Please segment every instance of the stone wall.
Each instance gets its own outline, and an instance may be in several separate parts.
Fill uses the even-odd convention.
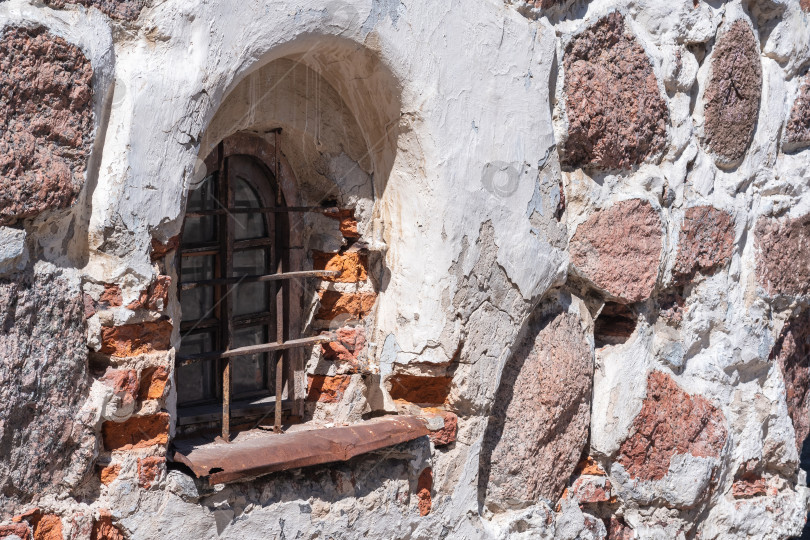
[[[810,10],[806,0],[669,1],[657,0],[484,0],[462,3],[338,0],[315,6],[290,0],[272,2],[6,0],[0,3],[0,395],[0,538],[34,540],[193,538],[546,538],[550,539],[789,538],[802,534],[808,510],[805,449],[810,423]],[[253,151],[278,154],[279,185],[289,205],[337,209],[303,213],[291,223],[291,262],[296,269],[341,270],[341,276],[294,286],[293,315],[302,334],[334,331],[338,339],[291,356],[288,391],[299,407],[292,416],[310,426],[355,424],[380,415],[420,415],[431,435],[344,461],[215,486],[172,461],[173,442],[190,431],[178,423],[176,353],[182,338],[176,257],[189,186],[205,172],[205,158],[220,141],[249,140]]]

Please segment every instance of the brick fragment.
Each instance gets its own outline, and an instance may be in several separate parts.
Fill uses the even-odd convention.
[[[151,244],[151,260],[155,262],[163,258],[171,252],[176,250],[180,244],[180,235],[170,238],[165,244],[154,238],[153,237]]]
[[[441,423],[441,427],[435,428],[432,427],[433,422],[428,421],[429,436],[436,447],[444,446],[455,442],[458,429],[458,416],[452,412],[433,407],[429,407],[421,410],[421,414],[429,419],[438,419]]]
[[[161,477],[165,469],[166,459],[163,457],[152,456],[154,457],[139,458],[137,464],[137,470],[139,486],[145,489],[150,489]]]
[[[313,251],[313,265],[315,270],[337,271],[342,273],[338,276],[325,278],[326,281],[346,283],[354,283],[365,281],[368,277],[368,267],[369,261],[367,253],[357,252],[335,253],[330,253],[318,251]]]
[[[401,374],[396,374],[389,378],[391,397],[396,400],[403,400],[411,403],[435,405],[436,404],[443,404],[446,400],[451,388],[452,378],[445,376],[436,377]]]
[[[348,315],[355,319],[361,319],[368,315],[373,307],[376,300],[376,294],[372,293],[342,293],[334,291],[324,291],[320,293],[320,307],[315,317],[316,319],[325,320],[332,320],[340,316]]]
[[[351,380],[351,376],[347,375],[328,376],[318,375],[308,375],[308,391],[306,400],[310,402],[332,403],[336,403],[340,402]]]
[[[100,480],[102,484],[107,485],[111,484],[119,476],[121,469],[121,464],[116,464],[103,467],[100,472]]]
[[[164,396],[169,377],[169,369],[163,366],[152,366],[144,369],[141,375],[141,382],[138,397],[140,400],[155,399],[162,399]]]
[[[431,493],[433,485],[433,473],[432,469],[428,467],[421,472],[417,483],[417,493],[418,507],[420,515],[424,517],[430,513],[432,505],[432,497]]]
[[[102,327],[102,342],[101,353],[121,357],[129,357],[169,349],[172,330],[172,324],[167,318],[158,321],[124,325],[115,327]]]
[[[141,292],[139,298],[128,305],[127,308],[133,310],[144,309],[154,311],[164,311],[168,306],[168,298],[171,282],[171,276],[159,275],[155,280],[148,288]]]
[[[91,533],[91,540],[125,540],[126,538],[120,528],[113,524],[112,515],[107,511],[102,510],[98,519],[94,521]]]
[[[154,415],[139,417],[133,417],[122,423],[107,421],[102,426],[102,434],[104,446],[107,450],[128,450],[149,447],[155,445],[164,445],[168,443],[169,417],[168,413],[159,413]]]
[[[0,525],[0,539],[16,536],[22,540],[30,540],[31,536],[29,528],[26,524],[19,523],[7,525]]]
[[[339,329],[335,332],[338,339],[321,345],[323,355],[325,360],[343,362],[349,364],[356,371],[361,367],[358,360],[358,357],[364,349],[366,344],[365,331],[364,327],[344,327]]]

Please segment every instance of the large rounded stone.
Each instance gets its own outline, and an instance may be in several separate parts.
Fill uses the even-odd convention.
[[[771,296],[785,295],[792,296],[804,296],[810,293],[810,214],[798,218],[787,219],[761,218],[757,223],[754,233],[757,250],[756,257],[756,272],[759,285]]]
[[[810,145],[810,77],[809,75],[803,84],[799,95],[793,105],[790,117],[785,127],[785,142],[789,148],[795,148],[804,147]]]
[[[480,459],[479,498],[494,510],[533,505],[539,497],[553,502],[559,498],[578,461],[587,441],[592,387],[593,359],[591,347],[585,335],[578,317],[560,310],[544,315],[535,315],[529,323],[529,331],[519,343],[505,367],[484,438]]]
[[[709,206],[694,206],[686,210],[680,234],[677,257],[673,268],[673,279],[679,283],[685,283],[693,279],[698,272],[708,275],[713,273],[726,264],[731,258],[734,246],[734,224],[732,216],[728,212]]]
[[[604,210],[597,211],[578,227],[569,245],[572,263],[579,274],[610,295],[624,302],[637,302],[648,298],[654,289],[658,274],[662,248],[662,224],[658,213],[649,202],[637,198],[619,202]]]
[[[696,457],[718,457],[725,443],[727,434],[724,414],[705,398],[688,394],[681,389],[669,375],[655,370],[648,376],[647,395],[643,402],[642,409],[633,422],[632,434],[620,447],[618,461],[632,478],[643,480],[660,480],[668,473],[671,459],[676,455],[688,453]]]
[[[80,49],[41,28],[9,28],[0,39],[0,121],[0,225],[13,223],[20,219],[33,217],[45,210],[68,207],[73,203],[83,184],[87,159],[91,149],[93,126],[92,97],[92,67]]]
[[[78,412],[89,392],[85,319],[82,298],[77,284],[70,284],[66,279],[52,275],[40,275],[30,281],[0,282],[0,370],[0,498],[0,516],[14,512],[16,506],[25,504],[38,496],[56,492],[63,493],[78,482],[91,464],[96,443],[93,430],[77,420]]]
[[[719,37],[712,53],[711,76],[704,95],[705,141],[709,149],[714,153],[718,165],[733,166],[743,158],[752,139],[757,122],[762,88],[762,69],[759,56],[759,45],[751,27],[743,20],[737,20]]]
[[[602,19],[575,38],[566,46],[564,57],[566,109],[568,121],[568,136],[562,151],[563,164],[570,167],[586,167],[602,169],[627,169],[664,150],[669,113],[661,94],[650,60],[633,35],[626,31],[623,16],[615,12]]]
[[[81,5],[87,7],[95,7],[112,18],[122,20],[132,21],[138,18],[142,9],[145,6],[146,0],[45,0],[45,4],[56,9],[62,9],[68,4]]]
[[[772,351],[771,357],[777,361],[783,375],[785,386],[788,411],[794,425],[797,448],[801,452],[803,443],[810,433],[810,310],[804,310],[797,316],[788,321]]]

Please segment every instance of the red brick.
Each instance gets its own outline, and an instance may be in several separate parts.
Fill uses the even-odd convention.
[[[366,342],[364,327],[346,327],[336,330],[337,341],[329,342],[321,345],[324,359],[332,361],[346,362],[355,367],[359,367],[358,361],[358,355],[364,350]]]
[[[102,468],[100,472],[100,480],[102,484],[107,485],[111,484],[118,476],[121,470],[121,465],[117,464],[108,466]]]
[[[138,388],[138,381],[137,372],[132,369],[121,369],[107,368],[106,372],[99,380],[106,385],[112,388],[115,394],[123,398],[125,403],[133,402],[137,398]]]
[[[390,394],[392,398],[418,404],[443,404],[446,400],[451,388],[452,378],[446,376],[436,377],[418,376],[402,374],[396,374],[389,379],[390,385]]]
[[[318,251],[313,251],[313,265],[315,270],[338,271],[342,273],[337,277],[323,278],[328,281],[347,283],[354,283],[365,281],[368,277],[368,254],[358,252],[336,253],[329,253]]]
[[[133,417],[122,423],[108,421],[103,423],[102,432],[104,445],[107,450],[126,450],[149,447],[155,445],[164,445],[168,443],[169,417],[168,413],[159,413],[154,415],[141,417]]]
[[[450,444],[456,441],[458,425],[458,416],[454,413],[433,407],[423,408],[421,414],[427,417],[437,417],[441,418],[443,423],[441,429],[431,430],[429,436],[435,446],[442,446]]]
[[[180,235],[170,238],[166,243],[162,243],[156,239],[153,238],[151,244],[151,260],[155,262],[164,257],[171,252],[176,250],[180,244]]]
[[[169,370],[163,366],[156,366],[144,369],[142,373],[139,394],[138,398],[142,400],[153,399],[160,399],[164,396],[169,377]]]
[[[598,476],[582,475],[577,478],[568,490],[568,495],[581,504],[591,504],[611,501],[612,495],[612,486],[608,478],[604,476]]]
[[[148,489],[160,479],[165,469],[166,460],[162,457],[148,457],[146,458],[139,458],[137,463],[138,481],[139,485],[144,489]]]
[[[328,376],[318,375],[308,375],[308,391],[306,400],[311,402],[332,403],[339,403],[351,380],[351,376],[347,375]]]
[[[94,521],[93,528],[91,532],[91,540],[125,540],[125,536],[119,528],[113,524],[112,517],[107,511],[102,510],[98,519]]]
[[[59,516],[49,514],[41,517],[34,522],[32,522],[34,532],[33,537],[34,540],[63,540],[62,522]]]
[[[158,321],[112,327],[102,327],[102,345],[100,353],[122,357],[137,356],[141,354],[169,349],[172,330],[172,323],[168,320],[164,319]]]
[[[337,212],[325,212],[324,215],[333,219],[336,219],[340,221],[339,230],[345,238],[359,238],[357,219],[354,216],[354,210],[348,210],[341,210]]]
[[[162,311],[166,309],[168,305],[168,298],[171,282],[171,276],[160,275],[156,279],[148,288],[143,291],[138,299],[126,307],[133,310],[144,309],[154,311]]]
[[[425,516],[430,513],[432,504],[432,497],[431,493],[433,485],[433,474],[432,469],[428,467],[421,472],[417,483],[417,497],[420,516]]]
[[[366,316],[372,309],[376,300],[376,294],[372,293],[342,293],[334,291],[324,291],[320,293],[320,307],[315,317],[316,319],[325,320],[332,320],[342,315],[348,315],[355,319],[360,319]]]

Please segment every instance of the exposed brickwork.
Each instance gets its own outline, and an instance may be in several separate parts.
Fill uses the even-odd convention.
[[[354,210],[346,209],[335,212],[325,212],[324,215],[331,218],[336,219],[340,221],[339,228],[342,235],[346,238],[359,238],[360,236],[358,232],[358,224],[354,214]]]
[[[568,121],[568,136],[562,152],[563,164],[572,167],[588,167],[613,170],[630,168],[661,152],[664,148],[669,117],[667,106],[662,97],[650,60],[636,39],[626,30],[623,15],[614,11],[573,39],[566,47],[564,56],[566,109]]]
[[[784,295],[803,296],[810,293],[810,214],[798,218],[786,219],[760,218],[755,228],[755,244],[757,248],[756,263],[758,284],[771,296]]]
[[[168,297],[172,279],[168,276],[160,275],[156,279],[147,289],[143,291],[138,299],[127,306],[127,308],[132,310],[143,309],[154,311],[164,311],[168,305]]]
[[[677,255],[673,269],[673,278],[678,283],[685,283],[691,281],[698,272],[707,275],[714,273],[726,264],[731,258],[734,247],[734,224],[732,216],[727,212],[708,206],[695,206],[686,210],[683,224],[681,228]]]
[[[170,346],[170,340],[173,326],[169,320],[164,319],[158,321],[112,327],[102,327],[102,342],[101,353],[121,357],[129,357],[156,351],[168,350]]]
[[[100,480],[102,484],[107,485],[111,484],[117,478],[120,473],[121,469],[121,465],[117,464],[108,466],[102,468],[100,472]]]
[[[319,251],[313,251],[313,263],[314,269],[319,270],[338,271],[342,273],[338,277],[324,278],[328,281],[347,283],[354,283],[364,281],[368,278],[368,254],[359,252],[335,253],[327,253]]]
[[[176,250],[180,244],[180,235],[170,238],[166,243],[162,243],[156,239],[153,238],[151,244],[151,260],[155,262],[163,258],[168,254]]]
[[[165,469],[166,459],[162,457],[154,457],[139,458],[137,464],[137,473],[139,486],[145,489],[150,489],[153,485],[159,481]]]
[[[418,376],[403,374],[395,374],[389,379],[390,387],[390,394],[393,399],[402,400],[413,403],[422,404],[441,404],[445,402],[450,391],[452,382],[452,377],[438,377]]]
[[[808,75],[801,87],[800,92],[793,105],[789,119],[785,127],[785,142],[798,147],[802,147],[810,144],[810,75]],[[806,3],[810,6],[810,0],[803,0],[803,4]]]
[[[590,455],[577,464],[574,474],[579,475],[602,476],[606,476],[606,472]]]
[[[430,513],[432,505],[432,497],[431,493],[433,485],[433,473],[432,469],[428,467],[421,472],[417,484],[417,495],[419,514],[424,517]]]
[[[722,164],[733,164],[743,157],[752,139],[757,122],[762,88],[762,71],[758,42],[750,26],[743,20],[737,20],[719,37],[712,52],[711,75],[704,96],[705,136],[707,147],[718,156],[718,162]]]
[[[782,372],[786,391],[786,401],[789,414],[793,422],[795,433],[797,449],[801,451],[803,443],[810,433],[810,309],[806,309],[788,321],[782,331],[771,353],[771,358],[776,360]]]
[[[155,445],[165,445],[168,441],[169,417],[168,413],[159,413],[154,415],[141,417],[133,417],[122,423],[107,421],[102,426],[102,432],[104,447],[108,450],[128,450],[140,448],[145,448]]]
[[[141,375],[141,381],[138,396],[140,400],[155,399],[160,399],[164,396],[169,377],[169,369],[163,366],[155,366],[144,369]]]
[[[750,498],[767,494],[767,482],[764,477],[753,475],[747,475],[734,481],[732,485],[732,496],[736,499]]]
[[[11,224],[20,219],[33,217],[48,209],[64,208],[73,204],[83,184],[87,159],[93,143],[92,80],[93,71],[90,63],[79,48],[41,28],[32,29],[13,27],[6,30],[0,38],[0,117],[0,225]]]
[[[656,284],[662,248],[662,224],[658,213],[649,202],[637,198],[619,202],[603,210],[597,211],[578,227],[570,243],[571,260],[579,273],[612,296],[626,302],[637,302],[650,297]]]
[[[91,532],[91,540],[126,540],[126,537],[120,529],[113,524],[112,518],[108,511],[102,511],[100,517],[94,521],[93,528]]]
[[[336,403],[340,402],[346,389],[351,381],[350,375],[327,376],[319,375],[308,375],[308,391],[306,400],[311,402],[332,403]]]
[[[515,351],[504,368],[482,444],[478,491],[479,501],[498,508],[520,508],[535,504],[539,498],[555,501],[560,497],[577,465],[587,442],[590,418],[593,365],[593,352],[578,318],[565,312],[552,312],[547,314],[536,313],[529,322],[529,331],[516,346]]]
[[[618,461],[632,478],[643,480],[660,480],[667,474],[672,457],[679,454],[690,454],[697,457],[718,457],[726,439],[725,416],[703,396],[693,396],[683,391],[670,376],[658,371],[654,371],[648,376],[647,393],[640,412],[633,422],[631,435],[620,447]]]
[[[122,400],[124,405],[129,405],[133,404],[138,396],[138,380],[137,371],[130,369],[117,369],[109,368],[99,380],[111,388],[116,395]]]
[[[338,340],[333,342],[322,344],[322,351],[324,359],[331,361],[335,361],[347,363],[355,372],[361,370],[363,366],[358,358],[365,348],[366,342],[364,327],[345,327],[337,330],[336,333]]]
[[[68,4],[81,5],[87,7],[94,7],[112,18],[121,20],[132,21],[136,20],[139,16],[141,11],[146,4],[146,0],[45,0],[45,4],[56,9],[62,9]]]
[[[372,309],[376,300],[376,294],[372,293],[342,293],[334,291],[324,291],[320,293],[320,308],[316,315],[316,319],[327,320],[332,320],[339,316],[343,316],[347,315],[359,319],[365,317]]]
[[[96,442],[92,428],[79,422],[79,412],[89,394],[90,379],[87,360],[86,329],[82,297],[78,285],[55,275],[39,275],[34,278],[19,278],[12,282],[0,282],[0,404],[0,461],[14,467],[0,467],[0,518],[17,510],[17,505],[24,505],[33,498],[64,490],[91,472]]]
[[[64,540],[63,533],[62,522],[59,516],[49,514],[40,517],[32,522],[33,530],[33,540]]]

